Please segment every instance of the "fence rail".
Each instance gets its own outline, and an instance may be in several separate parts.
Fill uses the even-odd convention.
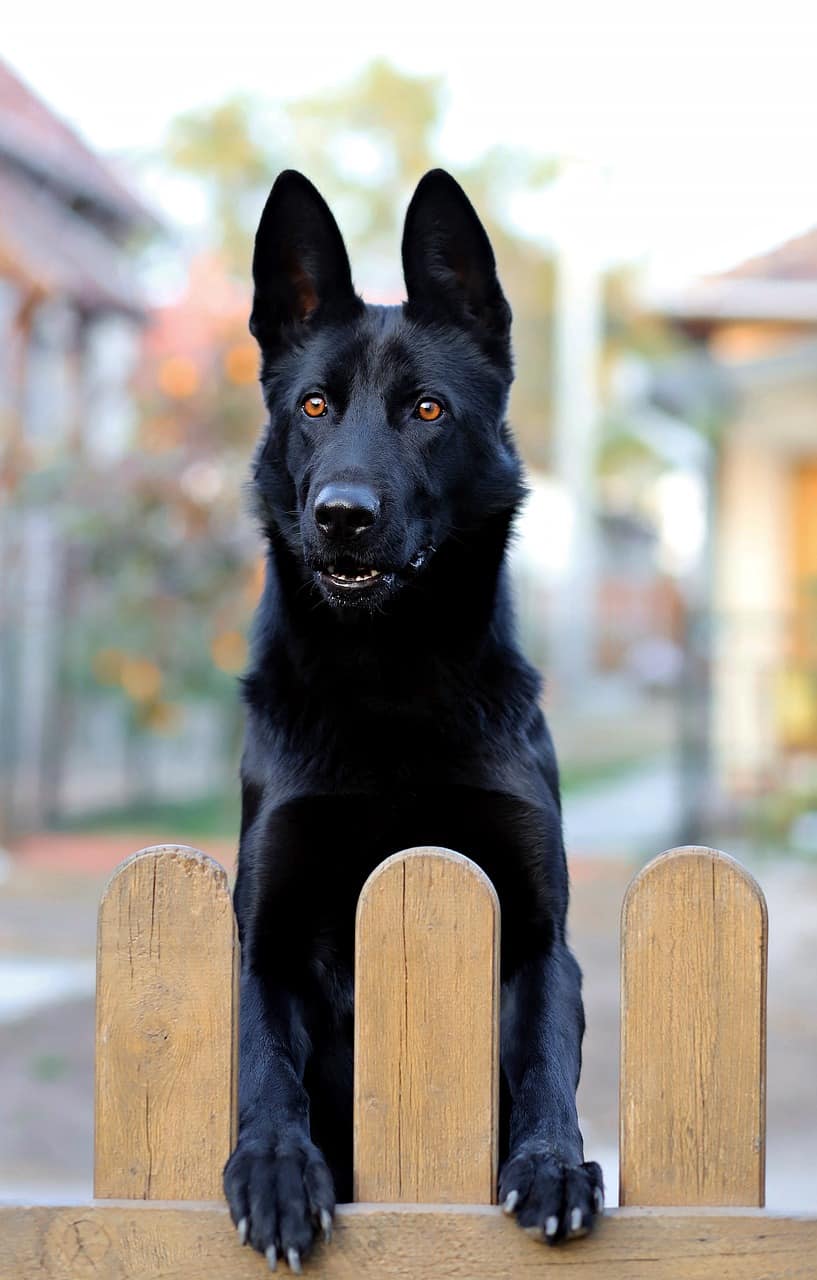
[[[555,1250],[531,1240],[495,1206],[498,1054],[498,906],[492,886],[470,860],[442,849],[409,850],[382,863],[364,887],[358,912],[355,1095],[355,1187],[360,1203],[340,1207],[334,1242],[318,1248],[306,1268],[331,1280],[452,1280],[542,1277],[569,1266],[572,1280],[732,1280],[813,1280],[817,1267],[817,1218],[763,1211],[766,918],[763,896],[751,877],[724,854],[697,848],[673,850],[652,862],[630,885],[622,916],[621,1188],[628,1207],[610,1211],[592,1236]],[[123,863],[105,890],[99,924],[96,1107],[96,1201],[86,1206],[0,1208],[0,1277],[4,1280],[258,1280],[268,1271],[263,1258],[240,1246],[220,1198],[220,1174],[235,1133],[237,946],[226,874],[197,851],[174,846],[147,850]]]

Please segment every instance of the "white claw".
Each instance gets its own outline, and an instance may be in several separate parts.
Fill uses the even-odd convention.
[[[298,1250],[293,1247],[288,1250],[287,1255],[287,1259],[291,1272],[301,1275],[302,1271],[300,1256]]]
[[[570,1229],[571,1233],[580,1231],[582,1227],[583,1216],[581,1208],[575,1206],[571,1212],[570,1225]]]
[[[603,1194],[600,1188],[596,1187],[594,1190],[594,1200],[597,1213],[603,1214],[604,1210],[604,1199]]]
[[[519,1200],[519,1190],[513,1189],[507,1196],[502,1206],[503,1212],[509,1215],[513,1213]]]
[[[277,1267],[277,1250],[275,1245],[270,1245],[265,1252],[265,1256],[270,1270],[276,1271]]]
[[[328,1210],[324,1208],[320,1212],[320,1224],[323,1232],[323,1236],[326,1243],[330,1243],[332,1236],[332,1217]]]
[[[249,1226],[247,1216],[241,1218],[237,1225],[237,1232],[240,1245],[246,1245],[248,1238]]]
[[[556,1215],[552,1215],[547,1218],[545,1226],[545,1233],[546,1237],[551,1238],[555,1236],[558,1230],[558,1218]]]

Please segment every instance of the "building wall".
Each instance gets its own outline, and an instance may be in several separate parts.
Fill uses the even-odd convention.
[[[808,376],[767,380],[744,388],[739,416],[730,427],[721,451],[714,575],[712,738],[720,784],[730,793],[759,789],[780,779],[789,742],[786,705],[792,690],[792,653],[795,630],[795,476],[805,457],[817,457],[817,379]]]
[[[723,450],[719,487],[719,514],[715,553],[715,573],[713,741],[720,782],[730,791],[756,788],[772,775],[780,748],[775,719],[774,681],[784,657],[786,613],[790,588],[786,568],[791,540],[788,461],[772,447],[746,440],[737,426]]]

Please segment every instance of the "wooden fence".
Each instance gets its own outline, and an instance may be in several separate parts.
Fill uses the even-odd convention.
[[[358,913],[355,1097],[355,1204],[339,1208],[334,1242],[317,1248],[304,1270],[335,1280],[523,1280],[557,1275],[598,1280],[775,1280],[817,1277],[817,1217],[764,1212],[766,915],[762,893],[741,866],[720,853],[696,848],[664,853],[641,872],[628,890],[622,915],[621,1209],[609,1211],[591,1236],[554,1249],[533,1241],[494,1205],[497,1154],[499,913],[494,889],[473,862],[443,849],[409,850],[382,863],[363,889]],[[164,847],[144,851],[122,864],[107,887],[99,914],[98,957],[95,1200],[86,1206],[0,1207],[0,1277],[4,1280],[258,1280],[268,1272],[264,1258],[240,1246],[221,1198],[221,1170],[235,1137],[237,946],[227,877],[219,865],[192,849]]]

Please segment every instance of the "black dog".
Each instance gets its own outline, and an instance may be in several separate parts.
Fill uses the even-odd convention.
[[[409,206],[402,242],[407,303],[393,307],[366,306],[354,291],[345,247],[333,216],[313,185],[294,171],[280,175],[265,206],[255,243],[252,330],[262,350],[262,386],[270,420],[253,465],[257,508],[268,543],[266,587],[256,620],[251,670],[245,682],[248,723],[242,770],[243,817],[235,902],[242,944],[239,1139],[225,1170],[225,1190],[238,1232],[274,1264],[281,1253],[296,1272],[319,1230],[330,1233],[335,1198],[350,1200],[354,917],[359,888],[378,862],[401,848],[431,844],[454,848],[478,862],[496,885],[502,909],[500,1200],[522,1226],[549,1243],[586,1232],[603,1205],[600,1167],[584,1161],[575,1103],[583,1030],[580,971],[565,942],[567,884],[556,761],[539,703],[539,679],[518,651],[503,564],[511,525],[523,494],[520,462],[504,416],[512,374],[509,313],[485,230],[457,182],[439,169],[423,177]]]

